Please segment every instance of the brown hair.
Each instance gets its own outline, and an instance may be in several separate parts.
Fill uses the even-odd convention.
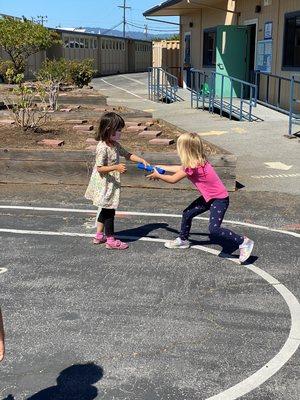
[[[118,114],[113,112],[110,112],[103,115],[100,121],[99,127],[97,132],[94,138],[98,141],[102,141],[107,142],[110,138],[110,136],[114,134],[116,131],[121,130],[125,127],[125,122],[123,118]]]

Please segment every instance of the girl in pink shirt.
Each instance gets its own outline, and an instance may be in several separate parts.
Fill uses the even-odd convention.
[[[228,229],[221,227],[222,222],[226,211],[229,205],[229,199],[227,190],[212,166],[207,160],[204,153],[202,141],[198,134],[190,133],[184,133],[178,138],[177,145],[177,149],[182,165],[180,166],[160,166],[169,172],[174,172],[174,175],[161,175],[156,171],[149,175],[149,179],[159,179],[172,184],[176,183],[184,178],[188,178],[200,193],[200,197],[188,206],[183,212],[180,234],[175,240],[166,242],[165,245],[168,248],[175,248],[186,249],[190,247],[189,236],[193,218],[209,210],[210,212],[209,231],[212,236],[228,240],[239,246],[240,252],[239,262],[244,262],[250,257],[254,244],[254,242],[246,237],[239,235]]]

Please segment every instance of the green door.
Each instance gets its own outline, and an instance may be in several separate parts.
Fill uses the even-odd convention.
[[[249,75],[250,42],[249,29],[245,26],[238,26],[233,25],[229,26],[219,26],[217,29],[216,64],[216,72],[226,76],[230,76],[241,80],[248,81]],[[231,87],[229,79],[223,78],[224,82],[223,91],[223,97],[230,97]],[[217,74],[216,81],[216,95],[220,97],[221,93],[222,77]],[[240,97],[241,91],[240,84],[234,83],[233,86],[233,97]]]

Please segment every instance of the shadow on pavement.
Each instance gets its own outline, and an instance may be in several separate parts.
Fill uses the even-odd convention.
[[[138,240],[143,237],[155,238],[155,239],[159,238],[159,235],[148,235],[152,232],[159,229],[163,229],[167,230],[168,224],[166,223],[149,223],[151,224],[146,224],[136,228],[128,229],[120,231],[116,233],[117,236],[122,238],[126,238],[126,242],[134,242]]]
[[[88,363],[86,364],[75,364],[61,371],[57,379],[57,385],[45,389],[31,396],[26,400],[94,400],[98,395],[98,390],[93,384],[97,383],[103,376],[103,368],[93,363]],[[13,396],[10,395],[2,400],[14,400]]]

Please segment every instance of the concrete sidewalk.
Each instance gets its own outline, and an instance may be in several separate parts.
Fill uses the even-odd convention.
[[[299,143],[298,139],[287,140],[283,135],[287,133],[288,127],[288,118],[284,115],[260,106],[253,113],[265,120],[261,122],[240,122],[226,119],[219,116],[210,114],[206,111],[191,109],[187,91],[179,93],[187,100],[173,104],[155,103],[147,99],[147,73],[140,74],[120,75],[98,78],[93,81],[94,87],[103,91],[108,98],[108,104],[118,104],[141,110],[151,111],[154,117],[163,119],[181,128],[189,131],[198,132],[207,140],[233,153],[238,156],[237,179],[244,188],[243,190],[258,191],[267,191],[296,194],[300,194],[300,187],[299,180],[300,174]],[[268,165],[264,163],[273,163]]]

